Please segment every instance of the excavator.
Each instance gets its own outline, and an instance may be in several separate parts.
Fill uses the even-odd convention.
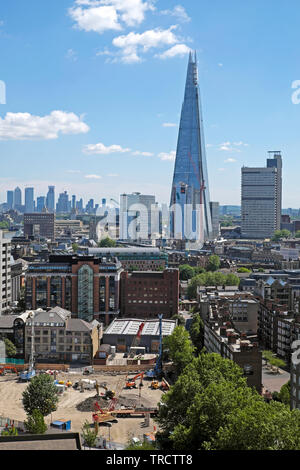
[[[0,376],[5,375],[6,373],[6,371],[11,371],[9,372],[16,373],[18,376],[18,372],[16,368],[14,367],[8,366],[4,366],[0,368]]]
[[[98,383],[96,379],[95,389],[96,387],[97,394],[99,397],[99,387],[104,388],[105,392],[104,396],[102,393],[104,399],[110,400],[114,398],[116,394],[114,390],[109,390],[106,384],[107,383],[103,383],[99,384]]]
[[[140,386],[144,385],[143,384],[143,381],[144,373],[145,372],[137,374],[134,378],[126,380],[126,386],[124,386],[128,389],[137,388],[136,384],[136,380],[140,377]]]

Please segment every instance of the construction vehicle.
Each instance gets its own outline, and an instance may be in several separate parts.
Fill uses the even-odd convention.
[[[140,377],[140,385],[141,387],[143,382],[144,373],[140,373],[131,379],[126,380],[126,389],[128,389],[137,388],[136,384],[136,380]]]
[[[145,373],[145,377],[153,379],[156,378],[160,378],[162,375],[162,321],[163,315],[158,315],[159,321],[159,354],[158,354],[155,366],[153,370],[149,370]]]
[[[11,366],[4,366],[0,368],[0,376],[5,375],[6,373],[6,371],[10,371],[12,373],[16,373],[18,376],[18,372],[16,368]]]
[[[131,346],[130,347],[130,353],[129,357],[133,358],[135,355],[139,345],[141,338],[142,331],[145,325],[145,324],[143,321],[139,326],[138,331],[132,342]]]
[[[98,397],[100,395],[99,390],[100,387],[104,388],[105,392],[105,394],[101,394],[101,396],[105,399],[110,399],[110,400],[114,398],[115,396],[116,395],[114,390],[109,390],[106,383],[104,383],[98,384],[97,379],[96,382],[95,387],[96,389]]]
[[[154,389],[158,389],[159,387],[159,382],[157,380],[153,380],[151,384],[151,388]]]
[[[164,391],[168,391],[170,389],[170,385],[169,384],[166,380],[164,377],[161,383],[161,389]]]

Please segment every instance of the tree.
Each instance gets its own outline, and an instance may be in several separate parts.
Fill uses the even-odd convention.
[[[300,238],[300,231],[298,231],[300,230],[296,231],[295,236],[294,234],[295,238]]]
[[[79,245],[77,243],[73,243],[72,246],[73,253],[74,251],[75,253],[78,251]]]
[[[180,451],[188,448],[190,451],[207,450],[300,450],[300,410],[290,411],[286,405],[276,402],[267,403],[259,393],[253,388],[248,387],[242,369],[230,359],[223,359],[220,355],[202,353],[188,364],[169,391],[161,399],[157,418],[160,428],[157,437],[160,447],[164,449]]]
[[[251,273],[251,270],[247,268],[243,267],[239,267],[241,268],[238,268],[237,272],[240,273]]]
[[[179,266],[180,278],[180,280],[188,280],[194,277],[195,275],[195,269],[189,265],[188,264],[184,264]]]
[[[167,349],[170,360],[173,362],[177,375],[179,375],[190,361],[192,361],[194,354],[195,349],[189,337],[189,334],[183,326],[176,326],[171,336],[164,337],[163,343],[164,349]]]
[[[26,389],[23,393],[23,403],[24,409],[28,415],[33,415],[33,410],[39,410],[43,416],[46,416],[57,409],[58,398],[57,391],[53,381],[53,378],[47,374],[44,374],[33,377]]]
[[[196,349],[196,353],[197,351],[198,355],[203,348],[204,346],[204,323],[199,313],[195,313],[193,316],[191,325],[189,331],[192,342]]]
[[[116,241],[110,238],[111,237],[107,237],[103,239],[98,243],[99,248],[100,247],[116,247]]]
[[[180,326],[184,326],[185,325],[185,321],[184,317],[180,314],[176,314],[171,317],[171,320],[176,320],[178,325]]]
[[[278,241],[284,238],[289,238],[291,236],[291,232],[289,230],[285,229],[281,230],[279,230],[275,231],[273,238],[272,236],[272,241]]]
[[[4,341],[5,345],[6,355],[8,358],[12,358],[16,356],[17,350],[14,344],[7,338],[5,338]]]
[[[191,418],[189,411],[195,401],[197,394],[202,393],[210,384],[214,384],[232,382],[234,388],[242,387],[246,387],[246,380],[243,376],[243,372],[241,368],[232,361],[223,358],[217,354],[206,354],[202,352],[198,357],[193,357],[186,366],[169,392],[163,395],[160,402],[157,420],[161,429],[158,436],[160,447],[171,449],[181,449],[182,441],[171,438],[180,426],[182,426],[187,429],[192,426]],[[201,427],[202,421],[195,424],[197,428]],[[181,431],[185,430],[180,427]],[[190,448],[189,444],[185,443]]]
[[[226,425],[220,428],[211,442],[210,445],[206,445],[206,449],[215,450],[300,450],[300,437],[299,433],[300,423],[300,411],[296,410],[290,411],[288,407],[281,403],[274,401],[267,403],[263,401],[256,401],[243,408],[237,407],[234,413],[228,414]]]
[[[221,264],[219,256],[215,255],[211,255],[209,258],[209,261],[207,266],[207,270],[210,271],[217,271],[220,267]]]
[[[291,388],[290,379],[288,382],[281,387],[280,392],[273,392],[272,396],[274,400],[279,401],[283,403],[288,406],[290,406],[290,398]]]
[[[83,426],[82,429],[82,435],[84,442],[89,448],[94,447],[96,442],[97,436],[96,432],[90,428],[90,426],[89,422],[86,421]]]
[[[43,434],[47,431],[47,426],[45,422],[44,417],[41,412],[37,409],[33,409],[32,415],[28,415],[28,419],[24,423],[26,429],[29,433],[34,434]]]

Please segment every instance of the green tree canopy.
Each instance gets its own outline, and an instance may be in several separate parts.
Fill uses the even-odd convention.
[[[7,338],[4,339],[4,340],[6,351],[6,355],[8,358],[12,358],[16,356],[17,350],[14,344]]]
[[[111,237],[107,237],[103,239],[98,243],[99,248],[100,247],[116,247],[116,241],[110,238]]]
[[[300,410],[290,411],[288,407],[282,403],[276,402],[267,403],[253,388],[248,387],[242,369],[232,361],[215,354],[206,354],[202,353],[188,364],[169,391],[162,397],[157,418],[160,427],[160,431],[157,436],[160,448],[179,451],[187,449],[192,451],[203,450],[300,450]]]
[[[41,412],[37,409],[33,409],[32,415],[28,415],[28,419],[24,423],[26,429],[29,433],[34,434],[43,434],[47,431],[47,426],[45,422],[44,417]]]
[[[195,269],[189,265],[188,264],[184,264],[179,266],[180,278],[180,280],[188,280],[195,276]]]
[[[165,350],[168,350],[168,355],[170,359],[173,363],[177,374],[180,374],[189,362],[193,360],[195,347],[193,345],[191,341],[188,333],[186,329],[182,326],[176,326],[172,334],[172,335],[165,337],[163,341],[163,346]]]
[[[207,266],[207,270],[209,271],[213,271],[213,272],[218,270],[219,269],[221,264],[219,256],[215,255],[211,255],[209,258],[209,261]]]
[[[204,323],[199,313],[194,313],[189,331],[192,342],[196,349],[196,353],[197,351],[198,355],[203,348],[204,346]]]
[[[281,230],[279,230],[275,231],[274,236],[272,238],[273,241],[278,241],[284,238],[289,238],[291,236],[291,232],[289,230],[285,229]]]
[[[43,416],[47,416],[52,412],[56,410],[57,406],[58,400],[57,390],[54,384],[53,379],[50,375],[47,374],[37,375],[38,376],[33,377],[26,389],[23,393],[23,405],[25,412],[29,415],[33,415],[34,410],[39,410]]]
[[[251,270],[245,267],[241,267],[237,269],[237,272],[240,273],[251,273]]]

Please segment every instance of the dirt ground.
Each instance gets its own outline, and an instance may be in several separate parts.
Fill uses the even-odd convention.
[[[57,376],[58,380],[71,381],[72,383],[83,378],[87,378],[94,381],[96,378],[99,384],[105,382],[110,390],[120,390],[119,396],[131,400],[135,400],[137,407],[156,407],[163,393],[161,390],[152,390],[150,387],[152,381],[146,380],[143,381],[143,386],[141,390],[141,398],[137,389],[125,389],[125,375],[114,375],[90,374],[88,377],[81,374],[76,374],[60,372]],[[85,390],[83,393],[70,387],[60,396],[57,410],[44,419],[49,426],[52,421],[59,419],[66,419],[71,420],[71,431],[76,432],[80,432],[83,425],[86,421],[92,424],[92,411],[79,411],[76,406],[88,398],[96,397],[96,390]],[[18,382],[13,375],[7,375],[0,378],[0,416],[15,420],[24,421],[27,417],[22,405],[22,394],[28,384]],[[114,423],[111,428],[100,425],[98,436],[109,438],[109,432],[111,441],[125,445],[132,436],[141,438],[145,432],[152,432],[157,424],[150,418],[150,426],[144,427],[144,418],[140,417],[128,418],[118,418],[118,423]],[[100,387],[100,394],[106,391]],[[136,384],[139,385],[139,378]]]

